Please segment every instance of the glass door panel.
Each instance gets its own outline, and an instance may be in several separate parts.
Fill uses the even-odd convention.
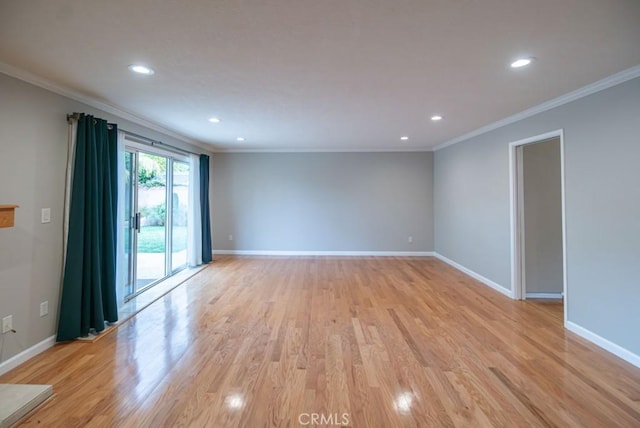
[[[166,184],[167,180],[167,158],[162,156],[139,152],[138,157],[137,192],[137,212],[139,213],[136,255],[136,270],[135,292],[139,291],[151,284],[165,277],[167,273],[167,206],[166,202],[167,198]]]
[[[171,242],[172,246],[171,263],[171,271],[173,272],[187,265],[187,219],[189,190],[189,164],[174,160],[172,162],[172,190],[171,194],[172,206],[171,215],[172,219]]]
[[[135,224],[135,191],[136,180],[132,179],[136,176],[136,153],[126,150],[124,164],[125,168],[124,203],[124,209],[122,221],[124,244],[124,259],[122,260],[123,266],[126,262],[126,277],[122,279],[124,283],[124,296],[128,296],[134,293],[135,289],[135,251],[134,253],[136,235]]]

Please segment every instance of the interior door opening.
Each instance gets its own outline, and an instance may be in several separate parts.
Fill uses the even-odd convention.
[[[563,302],[565,323],[567,315],[566,246],[564,203],[564,163],[562,130],[511,143],[510,148],[511,182],[512,242],[512,285],[515,299],[552,299]]]

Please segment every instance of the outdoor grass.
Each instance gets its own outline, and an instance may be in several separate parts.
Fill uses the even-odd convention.
[[[165,253],[165,226],[143,226],[138,236],[138,253]],[[181,227],[174,226],[173,231],[173,251],[177,252],[185,250],[187,241],[187,226]]]

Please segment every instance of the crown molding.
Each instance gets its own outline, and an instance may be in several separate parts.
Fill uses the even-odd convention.
[[[65,97],[104,111],[135,123],[179,140],[209,152],[213,151],[211,146],[207,148],[204,143],[185,136],[169,129],[160,124],[130,112],[118,106],[99,100],[53,82],[35,74],[0,61],[0,72],[7,75]]]
[[[640,77],[640,65],[626,69],[603,79],[563,95],[528,109],[492,123],[433,147],[434,151],[468,140],[472,138],[541,113],[593,94],[625,82],[635,78]]]
[[[399,153],[432,152],[433,148],[408,148],[404,149],[392,148],[385,149],[377,148],[346,149],[334,148],[327,149],[315,148],[282,149],[231,149],[215,148],[211,150],[214,153]]]

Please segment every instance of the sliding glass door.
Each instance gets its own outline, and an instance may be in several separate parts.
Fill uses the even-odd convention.
[[[189,165],[183,157],[155,150],[150,152],[134,147],[127,147],[125,158],[126,187],[125,192],[125,251],[128,262],[128,280],[125,293],[129,299],[186,266],[187,262],[187,217],[189,178]]]

